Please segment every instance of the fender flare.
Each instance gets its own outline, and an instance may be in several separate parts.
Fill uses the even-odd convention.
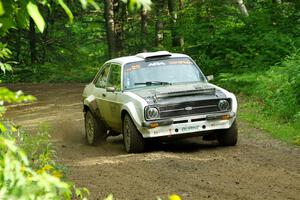
[[[133,121],[135,125],[138,128],[136,129],[140,129],[141,126],[142,128],[142,119],[140,119],[140,117],[135,105],[134,104],[133,102],[130,102],[122,106],[121,111],[121,116],[120,116],[122,120],[123,121],[125,114],[129,114],[129,115]]]
[[[94,95],[91,95],[89,96],[83,100],[83,104],[84,108],[83,107],[83,112],[87,112],[87,109],[89,109],[92,113],[93,114],[98,117],[100,117],[99,114],[100,116],[100,112],[97,112],[97,110],[99,111],[97,107],[96,99]]]

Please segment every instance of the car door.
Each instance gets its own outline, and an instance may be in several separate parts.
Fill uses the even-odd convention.
[[[121,113],[121,99],[122,95],[121,88],[121,65],[119,64],[112,63],[110,67],[110,71],[106,87],[106,92],[107,90],[106,97],[107,101],[109,101],[108,109],[108,116],[109,116],[107,120],[108,123],[111,128],[117,131],[121,131],[122,129]]]
[[[110,63],[108,63],[104,65],[98,76],[94,81],[95,88],[94,89],[94,95],[96,99],[97,105],[98,108],[100,113],[99,113],[102,119],[108,124],[107,121],[109,117],[109,111],[108,107],[109,103],[107,100],[106,91],[107,80],[109,75],[110,69]]]

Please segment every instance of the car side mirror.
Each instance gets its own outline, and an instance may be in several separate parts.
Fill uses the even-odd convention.
[[[116,88],[115,90],[115,87],[111,86],[113,87],[106,87],[106,91],[109,92],[115,92]]]
[[[205,77],[208,79],[206,80],[210,81],[214,80],[214,76],[213,75],[209,75]]]

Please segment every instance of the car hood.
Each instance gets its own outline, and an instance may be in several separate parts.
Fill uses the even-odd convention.
[[[168,104],[184,102],[190,101],[194,101],[214,99],[226,98],[226,95],[214,85],[207,83],[196,83],[194,84],[185,84],[165,86],[155,87],[157,88],[151,87],[144,87],[138,90],[131,91],[146,100],[149,105],[154,104]]]

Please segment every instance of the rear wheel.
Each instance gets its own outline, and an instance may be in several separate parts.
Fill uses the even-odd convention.
[[[98,143],[96,142],[101,142],[105,141],[106,137],[105,130],[103,126],[101,126],[100,122],[99,124],[93,114],[89,111],[88,110],[85,114],[85,134],[86,140],[89,145],[94,145]]]
[[[125,148],[128,153],[139,153],[144,151],[144,140],[143,138],[135,126],[132,120],[128,114],[126,114],[124,118],[123,125],[123,136],[124,144]]]
[[[238,136],[238,131],[236,121],[234,121],[234,122],[231,127],[231,128],[224,130],[222,130],[218,131],[217,135],[217,139],[220,145],[223,146],[235,146],[237,142]]]

